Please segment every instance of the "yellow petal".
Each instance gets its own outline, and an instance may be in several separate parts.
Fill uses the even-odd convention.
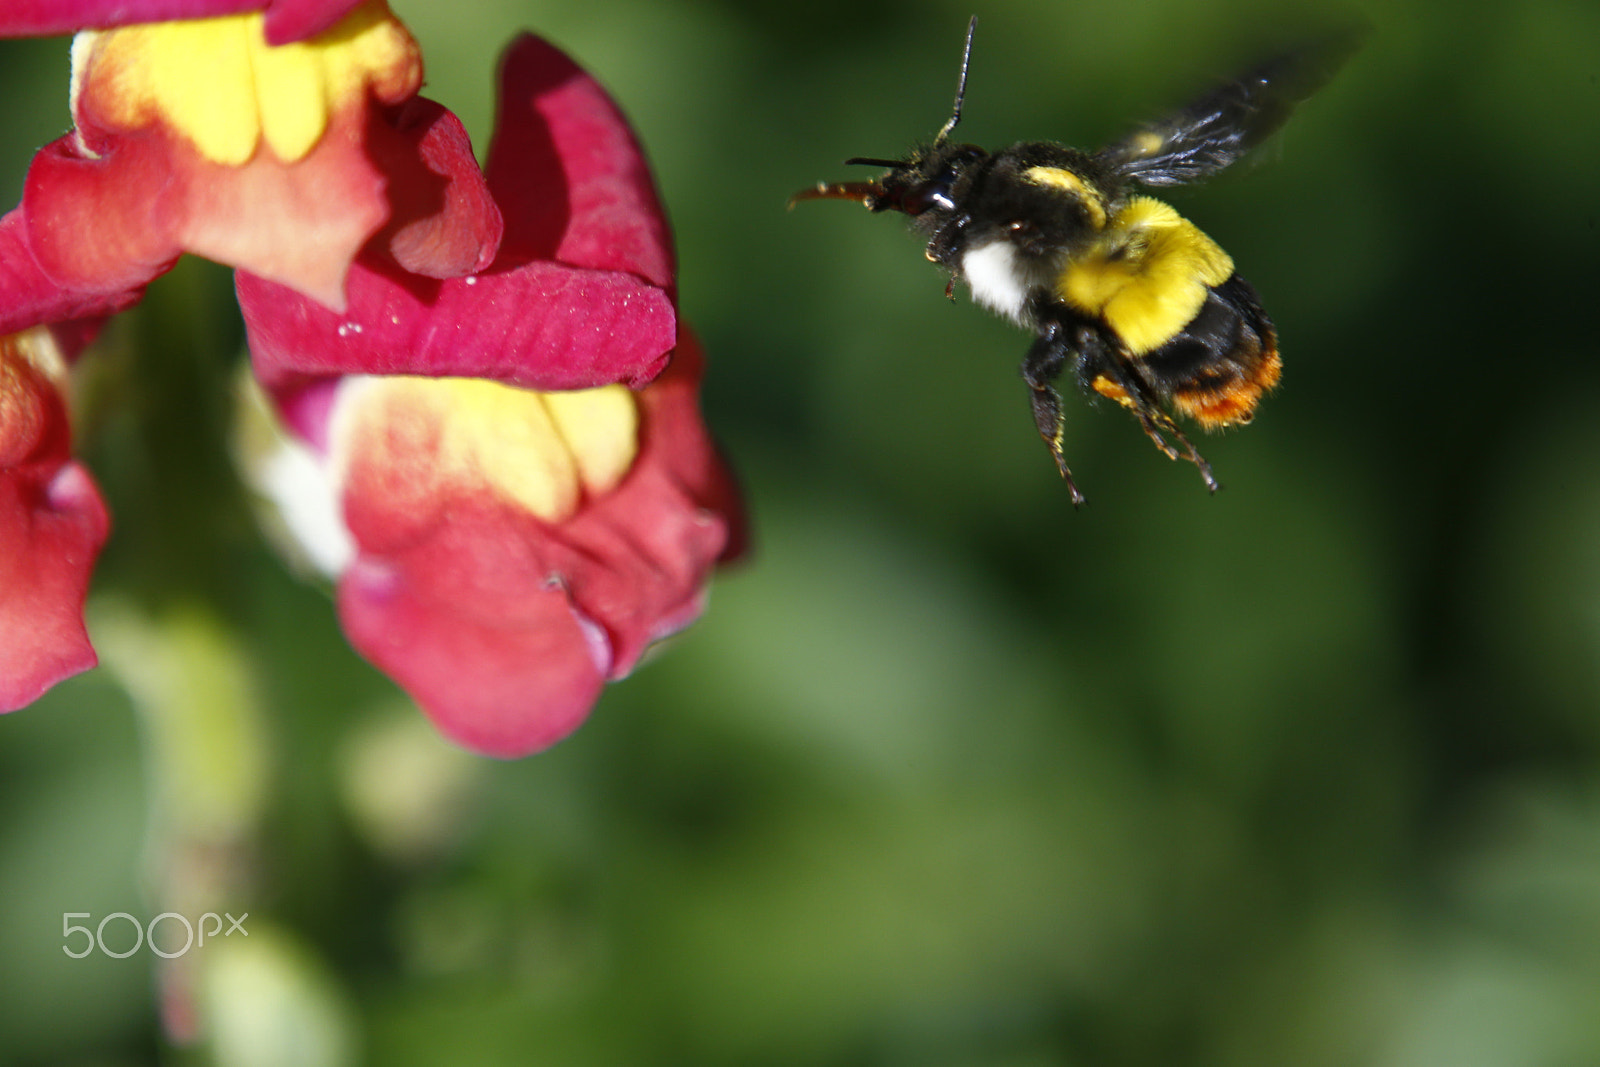
[[[479,379],[399,376],[363,379],[356,393],[340,400],[351,409],[336,436],[344,461],[380,483],[391,505],[413,513],[442,504],[452,492],[482,490],[548,522],[560,522],[577,509],[585,493],[598,494],[614,488],[630,467],[637,451],[637,408],[632,394],[622,385],[567,393],[543,393]]]
[[[637,450],[637,409],[632,394],[623,386],[615,385],[603,388],[543,394],[546,406],[573,459],[584,488],[593,495],[615,488],[630,468]]]
[[[401,100],[421,87],[421,50],[381,0],[370,0],[326,32],[308,40],[273,48],[265,43],[261,13],[145,24],[79,34],[73,46],[73,110],[81,125],[100,125],[112,130],[133,130],[161,123],[183,134],[207,160],[231,166],[240,166],[252,158],[264,138],[280,161],[293,162],[307,155],[327,130],[332,111],[364,107],[368,91],[387,103]]]

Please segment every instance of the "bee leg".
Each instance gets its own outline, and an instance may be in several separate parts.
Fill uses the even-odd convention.
[[[1136,413],[1144,430],[1162,452],[1175,461],[1184,457],[1196,466],[1210,492],[1215,493],[1220,487],[1209,463],[1198,452],[1183,432],[1170,417],[1158,409],[1142,407],[1136,408]],[[1163,431],[1173,437],[1183,448],[1182,454],[1161,435]]]
[[[1030,348],[1021,366],[1022,377],[1030,389],[1032,412],[1038,432],[1047,445],[1070,494],[1074,507],[1082,506],[1086,499],[1076,485],[1061,448],[1065,425],[1060,397],[1053,385],[1064,367],[1070,352],[1058,324],[1049,323],[1042,331]]]
[[[1155,389],[1136,369],[1131,372],[1123,360],[1112,358],[1094,361],[1092,367],[1082,372],[1089,378],[1090,387],[1101,394],[1115,399],[1134,413],[1144,431],[1160,451],[1171,460],[1187,459],[1196,466],[1209,491],[1215,493],[1220,487],[1211,467],[1175,422],[1160,406]],[[1169,436],[1181,446],[1181,450],[1168,440]]]
[[[1170,459],[1186,458],[1196,466],[1209,491],[1214,494],[1221,487],[1210,465],[1194,446],[1176,423],[1153,399],[1154,390],[1140,373],[1137,380],[1132,382],[1138,400],[1135,409],[1143,429]],[[1172,436],[1183,448],[1182,456],[1162,435],[1162,431]]]

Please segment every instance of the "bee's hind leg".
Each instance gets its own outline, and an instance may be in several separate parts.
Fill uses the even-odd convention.
[[[1221,487],[1208,461],[1202,456],[1175,422],[1161,407],[1153,387],[1136,372],[1131,372],[1125,361],[1101,350],[1098,358],[1086,358],[1080,367],[1080,374],[1086,387],[1103,396],[1115,400],[1134,414],[1143,430],[1161,452],[1172,460],[1187,459],[1195,465],[1210,492],[1214,493]]]
[[[1221,487],[1209,463],[1195,448],[1172,418],[1157,408],[1140,406],[1133,408],[1144,431],[1169,458],[1175,460],[1186,458],[1196,466],[1209,491],[1213,494]],[[1182,454],[1163,437],[1163,432],[1172,436],[1183,449]]]

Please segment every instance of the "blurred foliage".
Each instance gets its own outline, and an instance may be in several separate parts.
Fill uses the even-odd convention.
[[[208,972],[222,1034],[184,1050],[162,1037],[155,956],[66,958],[56,923],[64,912],[157,914],[187,831],[163,805],[161,688],[203,702],[180,663],[129,688],[109,668],[77,678],[0,723],[0,1063],[144,1063],[617,1064],[1562,1067],[1600,1062],[1600,369],[1591,317],[1600,179],[1600,7],[1563,0],[1396,0],[1367,12],[1376,32],[1341,77],[1299,113],[1262,164],[1172,199],[1231,252],[1280,325],[1286,380],[1250,429],[1204,442],[1226,490],[1209,498],[1192,468],[1166,463],[1112,405],[1073,405],[1066,449],[1092,504],[1075,514],[1031,425],[1016,368],[1027,338],[957,299],[899,223],[835,203],[783,211],[789,192],[932,134],[947,113],[967,4],[596,0],[588,4],[395,2],[427,50],[431,94],[459,112],[481,147],[491,129],[490,56],[523,25],[562,44],[616,92],[652,154],[680,239],[683,309],[712,354],[707,413],[745,479],[757,523],[754,557],[718,581],[707,617],[605,698],[583,730],[545,755],[503,765],[456,754],[343,643],[326,595],[293,579],[264,548],[226,455],[232,369],[243,341],[225,270],[187,261],[110,330],[88,367],[81,442],[118,522],[95,583],[104,627],[149,626],[132,650],[175,636],[231,662],[200,673],[247,689],[268,792],[202,888],[260,938]],[[1340,11],[1242,0],[990,0],[982,5],[962,135],[989,145],[1046,137],[1093,145]],[[66,42],[0,42],[0,195],[15,203],[30,151],[65,128]],[[305,1042],[251,1042],[269,1016]]]

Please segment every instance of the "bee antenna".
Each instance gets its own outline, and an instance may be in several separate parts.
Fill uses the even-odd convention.
[[[844,165],[865,165],[895,169],[905,168],[912,165],[904,160],[892,160],[869,157],[854,157],[844,161]]]
[[[939,132],[934,141],[935,145],[942,144],[949,136],[959,122],[965,93],[972,42],[978,16],[973,15],[970,20],[966,36],[958,83],[958,87],[951,116]]]

